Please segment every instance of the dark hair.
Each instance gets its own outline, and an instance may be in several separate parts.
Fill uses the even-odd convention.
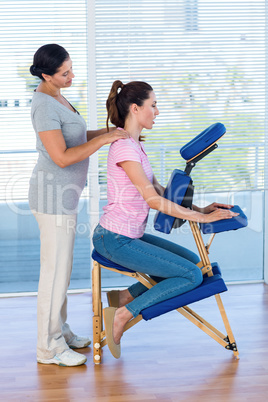
[[[150,92],[154,90],[150,85],[145,82],[139,81],[134,81],[130,82],[125,85],[119,80],[115,80],[111,88],[110,93],[106,102],[106,106],[108,114],[106,123],[107,129],[109,132],[108,120],[117,127],[124,128],[125,123],[129,110],[131,104],[137,104],[138,106],[142,106],[145,100],[150,97]],[[117,91],[121,88],[120,92]]]
[[[55,44],[47,44],[39,48],[34,55],[33,60],[33,64],[30,68],[30,71],[33,76],[36,76],[43,80],[44,80],[42,74],[53,75],[56,73],[65,60],[69,59],[69,54],[62,46]]]

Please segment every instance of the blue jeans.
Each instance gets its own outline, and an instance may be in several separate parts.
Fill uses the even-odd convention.
[[[133,301],[125,306],[132,313],[133,317],[138,316],[143,309],[191,290],[198,286],[202,283],[203,278],[201,270],[195,265],[201,260],[196,254],[185,248],[156,236],[145,234],[140,238],[134,239],[111,232],[99,225],[95,229],[93,236],[93,243],[97,252],[109,260],[132,270],[148,274],[159,283],[149,289],[140,283],[135,284],[129,287],[130,294],[134,297]]]

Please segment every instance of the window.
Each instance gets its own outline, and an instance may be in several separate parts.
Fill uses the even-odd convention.
[[[0,107],[7,107],[8,105],[8,101],[6,100],[0,100]]]
[[[183,165],[179,152],[180,147],[211,124],[219,121],[226,125],[227,131],[221,142],[221,152],[216,151],[199,164],[198,171],[193,172],[196,186],[207,191],[246,190],[262,189],[264,185],[264,124],[265,102],[265,1],[259,1],[182,1],[153,1],[128,2],[97,0],[96,5],[96,60],[98,120],[101,127],[105,122],[106,115],[105,102],[113,80],[120,78],[124,83],[135,79],[148,81],[153,87],[157,95],[160,113],[152,132],[147,133],[147,149],[159,178],[165,185],[174,166]],[[187,6],[190,11],[197,8],[199,29],[190,35],[184,29],[186,19],[183,7]],[[105,153],[100,151],[100,167],[105,165]],[[101,196],[105,197],[105,183],[103,183]],[[101,172],[101,180],[106,175]],[[117,21],[120,14],[120,25]]]
[[[113,81],[120,78],[124,83],[134,80],[148,81],[156,92],[160,113],[152,131],[146,132],[146,149],[156,175],[160,182],[165,186],[174,167],[184,169],[185,163],[180,156],[179,149],[208,126],[219,121],[226,126],[227,132],[219,143],[219,149],[200,161],[192,173],[198,198],[205,203],[215,199],[226,202],[240,204],[251,218],[249,227],[235,236],[233,241],[241,251],[256,246],[254,256],[242,258],[243,252],[234,252],[228,262],[223,257],[225,278],[239,280],[263,279],[263,216],[264,162],[266,142],[265,131],[265,1],[224,0],[215,2],[214,0],[184,1],[171,0],[163,1],[114,1],[96,0],[96,69],[98,125],[103,127],[106,117],[105,102]],[[99,151],[99,177],[101,188],[102,206],[106,198],[106,162],[107,148]],[[228,241],[234,234],[225,237],[224,245],[218,243],[214,259],[228,248]],[[190,241],[189,237],[180,236],[179,241],[186,246]],[[148,228],[152,231],[152,218]],[[174,235],[173,239],[178,242],[178,237]]]
[[[250,219],[249,229],[215,238],[215,253],[212,245],[211,256],[224,262],[222,268],[226,280],[261,280],[263,276],[263,222],[264,190],[267,185],[265,166],[267,155],[267,143],[265,133],[265,94],[266,58],[265,27],[266,2],[262,0],[247,1],[239,0],[136,0],[78,0],[74,3],[70,0],[0,0],[0,31],[2,40],[0,44],[0,111],[1,127],[0,146],[0,292],[12,291],[36,290],[39,273],[39,245],[37,225],[29,210],[27,202],[28,182],[37,157],[35,149],[35,137],[30,118],[31,95],[39,80],[28,73],[34,53],[42,44],[56,42],[66,47],[72,58],[76,77],[66,96],[86,119],[90,128],[89,108],[96,111],[98,127],[104,127],[106,118],[105,102],[113,81],[120,78],[123,82],[134,80],[148,81],[156,92],[160,112],[153,130],[146,133],[146,149],[158,180],[165,186],[174,167],[184,169],[184,163],[179,153],[179,148],[211,124],[219,121],[226,126],[227,132],[219,144],[219,148],[199,163],[192,174],[200,204],[214,200],[235,202],[244,207]],[[82,195],[71,287],[89,288],[90,284],[89,262],[90,258],[88,219],[88,186]],[[99,175],[101,207],[106,203],[106,159],[108,146],[99,151]],[[187,228],[183,227],[184,235],[175,233],[170,238],[186,246],[193,246]],[[113,276],[102,283],[106,286],[118,285],[117,279]],[[96,86],[96,99],[86,90],[90,82]],[[88,7],[95,24],[87,23],[87,11]],[[249,256],[242,251],[249,248],[256,250]],[[228,250],[232,242],[237,246],[235,251]],[[148,229],[153,228],[151,215]],[[88,55],[89,48],[94,50]]]
[[[73,104],[87,120],[87,41],[86,2],[82,0],[73,1],[67,0],[48,0],[44,1],[24,0],[12,0],[6,1],[0,0],[0,32],[1,36],[0,51],[0,117],[1,125],[0,148],[0,215],[1,219],[0,242],[0,292],[36,291],[39,277],[39,233],[37,225],[29,209],[27,200],[29,179],[37,157],[35,149],[35,135],[31,121],[30,112],[32,93],[39,83],[39,79],[29,74],[29,68],[32,63],[34,53],[42,45],[48,43],[59,43],[67,49],[72,57],[76,79],[66,95]],[[81,224],[76,240],[74,269],[71,287],[79,288],[90,287],[90,273],[89,269],[90,253],[90,239]],[[83,223],[87,221],[86,211],[87,187],[82,198],[79,219]]]
[[[185,14],[185,30],[189,32],[198,30],[198,0],[184,0]]]

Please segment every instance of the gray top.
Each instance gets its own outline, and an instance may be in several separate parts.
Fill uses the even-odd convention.
[[[54,163],[43,145],[38,133],[44,131],[61,129],[67,148],[74,147],[82,144],[87,141],[87,130],[86,123],[82,116],[77,112],[73,112],[49,95],[39,92],[34,92],[32,101],[31,114],[32,122],[36,135],[36,148],[39,154],[38,159],[30,180],[29,197],[29,204],[31,209],[42,213],[59,215],[72,214],[76,213],[79,199],[86,182],[89,160],[89,158],[64,168],[60,167]]]

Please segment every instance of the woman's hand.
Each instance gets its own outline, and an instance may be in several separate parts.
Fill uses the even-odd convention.
[[[226,219],[230,219],[235,216],[238,216],[239,214],[240,213],[235,213],[226,208],[226,206],[223,207],[226,209],[218,208],[216,207],[213,212],[207,213],[202,214],[202,220],[199,222],[205,223],[209,223],[214,222],[220,220]],[[224,205],[222,204],[216,204],[219,205]],[[208,206],[207,208],[210,207],[212,206]]]
[[[125,139],[130,138],[130,137],[129,133],[125,130],[121,128],[117,128],[108,132],[102,136],[105,141],[105,144],[109,144],[120,139]]]
[[[218,208],[229,209],[230,209],[234,206],[232,205],[224,204],[220,204],[215,202],[203,208],[199,208],[199,211],[205,214],[208,214],[212,212],[217,210]]]

